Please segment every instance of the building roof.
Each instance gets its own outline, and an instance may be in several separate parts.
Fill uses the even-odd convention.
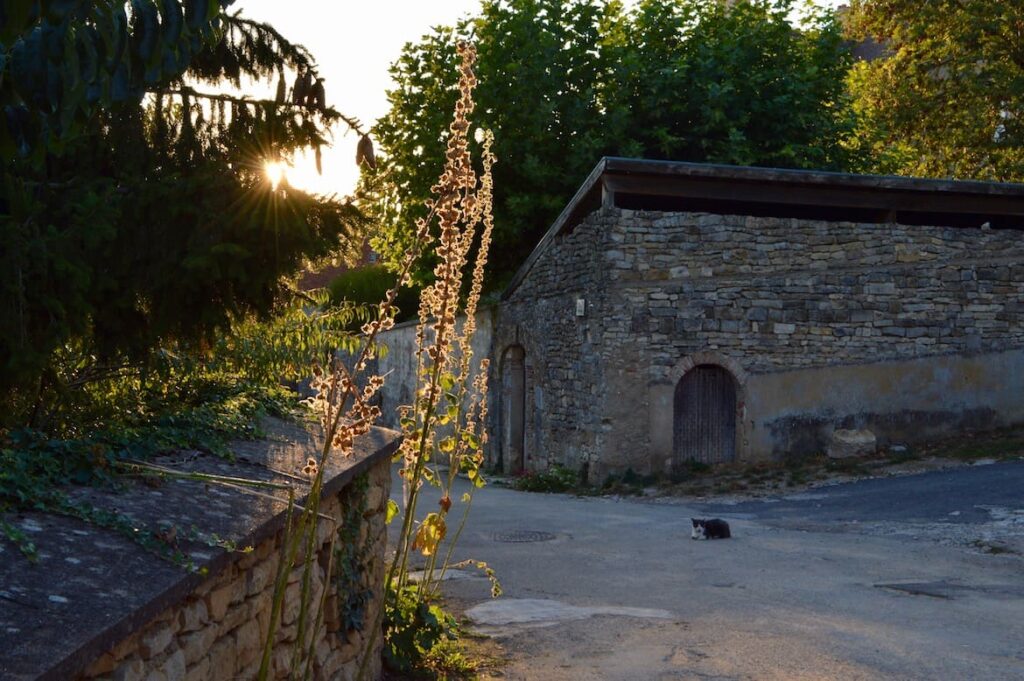
[[[962,227],[982,227],[1024,229],[1024,184],[928,179],[666,161],[605,157],[599,162],[507,286],[501,298],[506,299],[529,273],[534,263],[560,233],[571,231],[585,216],[602,207],[617,207],[626,209],[787,217],[844,222],[863,222]]]

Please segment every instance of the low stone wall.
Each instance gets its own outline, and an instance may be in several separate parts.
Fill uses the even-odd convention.
[[[149,527],[155,513],[179,534],[183,560],[192,561],[197,571],[187,572],[104,530],[69,519],[33,514],[21,520],[23,527],[40,529],[40,564],[34,566],[10,553],[0,553],[0,568],[6,593],[16,593],[18,603],[0,616],[0,650],[0,675],[3,679],[87,679],[156,681],[246,679],[256,678],[270,620],[274,588],[281,559],[285,514],[282,506],[265,495],[187,480],[173,480],[156,489],[82,492],[95,507],[117,508]],[[390,488],[390,455],[397,442],[394,432],[377,430],[354,459],[335,463],[327,469],[312,575],[313,604],[324,594],[327,565],[332,565],[322,624],[317,633],[311,672],[314,679],[354,679],[381,603],[386,539],[385,510]],[[315,445],[315,437],[302,441],[301,429],[286,425],[275,432],[285,438],[267,443],[238,443],[239,463],[198,456],[186,469],[269,481],[298,480],[280,474],[298,470]],[[298,634],[299,598],[304,562],[289,568],[287,588],[272,655],[271,679],[287,677]],[[382,641],[380,635],[369,653],[368,678],[379,678]],[[230,542],[238,549],[230,551],[208,546]],[[20,614],[17,604],[32,608]]]

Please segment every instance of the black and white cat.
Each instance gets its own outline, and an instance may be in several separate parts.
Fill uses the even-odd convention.
[[[695,540],[712,539],[725,539],[731,537],[730,528],[726,521],[719,519],[703,519],[691,518],[692,524],[692,531],[691,538]]]

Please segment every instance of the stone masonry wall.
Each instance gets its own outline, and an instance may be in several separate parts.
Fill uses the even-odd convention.
[[[500,373],[502,355],[512,344],[524,347],[526,370],[525,469],[542,471],[555,462],[577,470],[599,459],[605,435],[610,427],[606,414],[617,400],[609,400],[606,384],[608,374],[636,374],[639,364],[626,358],[610,361],[604,352],[605,317],[613,294],[606,285],[606,264],[602,255],[606,235],[615,222],[610,214],[600,213],[591,216],[569,233],[558,237],[507,301],[501,305],[494,333],[495,372]],[[500,433],[501,404],[491,410],[494,433]],[[576,316],[577,299],[584,299],[584,316]]]
[[[652,386],[674,385],[674,370],[684,358],[711,354],[722,357],[745,376],[952,355],[980,355],[1024,348],[1024,235],[1020,231],[913,226],[686,213],[643,212],[605,208],[589,216],[571,231],[558,236],[503,306],[495,334],[495,352],[517,341],[534,364],[530,392],[535,394],[533,432],[534,467],[544,467],[550,458],[574,467],[586,465],[602,469],[650,469]],[[586,315],[574,316],[576,298],[587,299]]]
[[[1018,231],[825,222],[738,216],[623,212],[607,237],[614,246],[605,252],[609,286],[617,292],[606,342],[615,345],[644,339],[655,366],[673,366],[680,356],[709,348],[725,349],[751,372],[911,358],[940,354],[997,351],[1024,345],[1024,235]],[[652,378],[662,372],[652,367]]]
[[[268,629],[275,578],[280,560],[282,533],[278,532],[206,579],[181,602],[158,615],[145,626],[101,655],[80,679],[138,680],[155,681],[254,679],[260,666],[264,638]],[[389,459],[385,456],[366,473],[365,489],[360,489],[358,479],[336,495],[322,500],[321,514],[342,519],[352,504],[360,504],[357,546],[362,567],[358,581],[340,595],[333,577],[326,604],[324,624],[317,637],[313,669],[313,679],[354,679],[381,597],[379,586],[383,581],[385,542],[384,513],[390,487]],[[281,620],[277,632],[270,678],[286,678],[297,634],[302,563],[290,569]],[[317,603],[323,591],[332,525],[321,521],[314,575],[313,602]],[[361,627],[348,628],[343,620],[346,600],[354,596],[365,600]],[[379,636],[371,654],[368,678],[379,678],[381,641]],[[339,565],[335,559],[332,575],[339,574]]]

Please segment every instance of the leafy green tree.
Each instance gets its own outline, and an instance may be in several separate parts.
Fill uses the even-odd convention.
[[[607,109],[626,119],[620,148],[624,155],[745,165],[826,169],[843,169],[848,160],[841,143],[851,124],[844,105],[843,80],[851,62],[834,12],[812,6],[797,29],[790,21],[795,3],[790,0],[755,0],[739,3],[642,0],[609,38],[613,69]]]
[[[626,12],[621,2],[598,0],[485,0],[478,16],[453,27],[442,27],[407,47],[391,69],[396,86],[389,94],[391,110],[373,129],[383,154],[377,170],[363,169],[363,202],[381,224],[374,246],[391,266],[400,261],[445,152],[440,117],[453,103],[454,40],[472,35],[479,46],[478,125],[494,130],[497,140],[495,241],[489,284],[492,289],[506,282],[602,155],[794,167],[840,169],[848,164],[847,151],[840,143],[850,126],[842,90],[850,59],[834,14],[822,9],[812,11],[798,30],[788,21],[794,0],[750,0],[732,4],[694,0],[645,0]],[[429,261],[418,272],[421,282],[431,278]]]
[[[854,0],[849,15],[848,31],[853,39],[872,38],[886,47],[880,59],[858,63],[850,75],[850,87],[859,123],[854,143],[867,153],[867,170],[911,175],[1011,181],[1024,181],[1024,43],[1020,40],[1024,5],[1020,0],[993,2],[982,0],[936,0],[924,3],[907,0]]]
[[[157,24],[155,3],[135,0],[127,34],[120,22],[108,31],[85,9],[101,5],[120,17],[126,3],[52,3],[80,8],[61,16],[62,28],[54,29],[46,12],[28,20],[10,53],[49,31],[123,39],[132,58],[94,78],[101,94],[94,100],[29,95],[28,65],[10,58],[3,82],[23,83],[2,93],[22,122],[17,143],[3,149],[5,164],[0,174],[0,390],[4,421],[38,423],[40,408],[87,380],[129,370],[146,371],[156,348],[203,351],[237,319],[268,315],[289,296],[283,278],[297,273],[306,261],[335,254],[362,220],[351,205],[270,182],[264,164],[286,158],[297,149],[325,144],[328,126],[343,117],[328,106],[311,56],[269,27],[222,11],[216,3],[163,1]],[[279,80],[278,96],[270,101],[203,91],[226,80],[237,84],[244,78]],[[55,83],[72,79],[79,66],[67,59],[46,62]],[[170,40],[177,29],[183,36],[197,7],[211,17],[185,39]],[[150,51],[164,55],[148,72],[132,61]],[[120,70],[131,71],[123,97],[117,96]],[[180,14],[186,23],[176,29],[171,18]],[[285,79],[294,73],[294,86],[288,89]],[[66,103],[72,113],[57,115]]]
[[[446,138],[444,116],[455,104],[455,42],[473,35],[479,51],[478,70],[481,82],[477,92],[477,119],[481,127],[495,130],[498,161],[494,173],[499,208],[491,264],[498,272],[509,273],[532,247],[532,237],[541,231],[605,150],[605,133],[600,129],[599,76],[605,70],[599,26],[605,11],[597,0],[515,0],[483,3],[479,17],[453,28],[440,27],[417,44],[408,44],[391,71],[397,88],[389,93],[391,111],[374,127],[374,136],[386,156],[377,173],[368,172],[364,182],[369,206],[384,225],[375,245],[389,263],[398,263],[411,240],[414,218],[424,215],[424,203],[443,163]],[[432,264],[428,262],[417,272],[420,283],[429,280]]]

